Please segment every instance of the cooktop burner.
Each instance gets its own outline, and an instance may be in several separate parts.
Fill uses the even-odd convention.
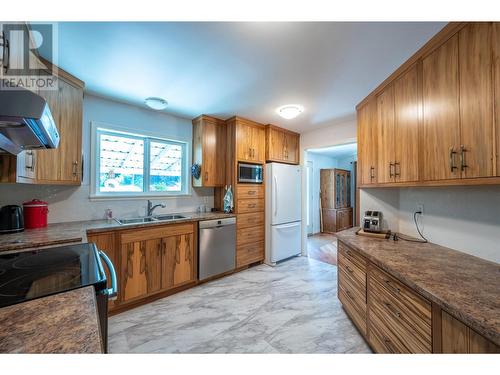
[[[95,244],[79,244],[53,248],[5,254],[0,254],[0,307],[6,306],[49,295],[90,285],[94,285],[97,292],[106,288],[106,278]]]

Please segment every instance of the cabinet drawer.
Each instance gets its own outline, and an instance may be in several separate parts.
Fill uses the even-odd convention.
[[[338,241],[338,249],[339,257],[343,256],[345,260],[347,260],[353,265],[357,266],[361,271],[366,273],[367,266],[367,262],[365,258],[357,252],[351,249],[343,243],[340,241]]]
[[[260,224],[260,226],[244,228],[237,228],[237,244],[238,246],[243,244],[259,242],[264,240],[264,226]]]
[[[185,224],[170,224],[158,226],[147,228],[137,228],[123,231],[120,237],[121,244],[151,239],[160,238],[192,233],[194,232],[194,223],[187,223]]]
[[[264,190],[264,186],[261,184],[239,184],[236,191],[237,195],[236,196],[238,200],[242,199],[255,198],[264,198],[265,191]]]
[[[380,332],[386,335],[392,335],[391,342],[397,349],[404,345],[405,349],[399,352],[422,353],[432,353],[431,304],[393,278],[374,266],[370,264],[368,275],[368,304],[370,324],[375,326]]]
[[[255,212],[259,212],[264,211],[264,199],[245,199],[239,200],[238,198],[237,203],[237,211],[239,214],[244,213]]]
[[[374,314],[370,310],[369,315],[368,338],[372,347],[376,353],[387,354],[393,354],[402,353],[407,354],[411,353],[408,350],[393,333],[391,330],[386,329],[379,316]]]
[[[256,242],[240,245],[237,246],[236,257],[236,263],[237,267],[241,267],[255,262],[262,261],[264,258],[264,241]]]
[[[339,275],[339,286],[342,286],[345,292],[355,306],[358,311],[364,315],[366,314],[366,289],[360,287],[357,283],[352,281],[346,273],[340,270]]]
[[[366,312],[358,308],[355,300],[356,296],[350,291],[348,286],[343,282],[342,278],[339,278],[338,292],[338,296],[345,310],[351,319],[358,328],[362,333],[364,335],[366,335]]]
[[[240,228],[244,228],[254,226],[263,226],[264,224],[264,212],[256,212],[254,213],[250,213],[242,214],[238,215],[237,220],[237,225],[238,229]]]
[[[343,253],[339,252],[338,255],[338,267],[339,271],[343,271],[363,289],[366,290],[366,272],[344,255]]]

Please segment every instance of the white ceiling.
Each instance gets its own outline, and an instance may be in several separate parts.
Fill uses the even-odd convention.
[[[308,149],[307,152],[310,153],[317,154],[330,157],[336,159],[341,159],[349,157],[357,153],[357,143],[350,143],[348,144],[338,145],[330,147],[312,149]]]
[[[85,81],[87,92],[142,106],[145,97],[158,96],[167,100],[169,105],[165,112],[188,118],[204,113],[224,118],[237,114],[264,123],[271,123],[301,132],[311,130],[352,115],[358,102],[362,99],[432,36],[443,27],[445,23],[347,23],[335,22],[313,23],[182,23],[178,22],[148,23],[128,22],[124,23],[96,22],[79,23],[61,22],[59,26],[59,66]],[[275,113],[275,108],[286,103],[299,103],[305,107],[305,113],[293,120],[284,120]]]

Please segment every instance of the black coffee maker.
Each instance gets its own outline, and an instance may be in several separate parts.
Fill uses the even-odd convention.
[[[20,206],[14,205],[5,205],[0,210],[0,234],[4,234],[11,233],[20,232],[24,230],[24,223],[22,210]]]

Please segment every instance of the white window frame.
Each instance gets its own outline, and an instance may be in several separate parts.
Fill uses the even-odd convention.
[[[173,198],[185,196],[191,196],[191,182],[189,166],[191,165],[191,144],[190,140],[179,137],[172,137],[148,131],[142,131],[138,132],[130,129],[110,124],[100,122],[92,121],[90,126],[91,130],[90,175],[90,194],[89,198],[92,200],[98,200],[160,198]],[[99,175],[100,163],[98,159],[100,147],[100,140],[97,133],[104,133],[113,134],[120,133],[127,136],[144,140],[144,159],[143,178],[144,184],[142,192],[99,192]],[[149,191],[150,167],[150,141],[168,142],[178,144],[183,147],[182,176],[182,184],[183,190],[179,192],[156,191]]]

